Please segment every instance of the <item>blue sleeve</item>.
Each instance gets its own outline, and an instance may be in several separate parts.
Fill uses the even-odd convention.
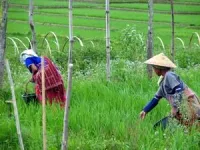
[[[27,58],[25,61],[25,64],[28,69],[30,65],[34,63],[32,59],[31,58]]]
[[[159,101],[162,97],[156,95],[143,109],[144,110],[142,111],[149,112],[157,105]]]

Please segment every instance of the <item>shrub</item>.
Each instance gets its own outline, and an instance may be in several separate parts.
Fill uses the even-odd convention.
[[[177,65],[182,68],[192,67],[193,66],[199,64],[200,60],[200,57],[198,57],[200,54],[200,50],[197,48],[194,48],[190,49],[177,51],[175,56],[176,62]]]
[[[120,39],[122,47],[121,51],[119,53],[120,55],[125,57],[132,61],[139,60],[144,60],[144,56],[146,56],[146,46],[143,34],[137,32],[136,28],[132,26],[128,25],[127,26],[122,32],[121,38]]]

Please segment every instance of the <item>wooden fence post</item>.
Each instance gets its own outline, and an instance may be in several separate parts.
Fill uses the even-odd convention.
[[[17,133],[20,146],[20,149],[23,150],[24,150],[24,147],[22,137],[20,126],[20,123],[19,118],[17,105],[16,100],[14,89],[14,86],[12,78],[9,64],[8,60],[6,60],[5,63],[8,75],[8,77],[10,84],[12,95],[12,101],[14,109],[14,113],[16,125]]]

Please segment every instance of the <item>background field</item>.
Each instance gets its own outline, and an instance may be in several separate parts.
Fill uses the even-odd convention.
[[[73,22],[75,30],[74,31],[74,35],[79,36],[84,40],[89,40],[93,39],[104,40],[105,34],[105,10],[103,1],[91,1],[94,3],[84,2],[86,3],[76,2],[74,4],[74,9],[73,13],[74,17]],[[111,9],[110,13],[111,19],[111,41],[112,41],[119,37],[121,32],[126,26],[128,24],[137,28],[135,29],[146,36],[147,31],[148,15],[148,7],[146,3],[111,3]],[[48,32],[46,26],[52,25],[51,30],[60,36],[68,35],[68,14],[67,10],[68,4],[67,2],[59,1],[54,1],[50,2],[44,1],[33,1],[36,7],[34,11],[34,20],[37,25],[36,30],[38,35],[44,34]],[[175,13],[175,24],[176,30],[175,36],[180,38],[184,40],[184,42],[188,43],[190,36],[191,38],[192,33],[199,30],[200,22],[199,13],[200,15],[199,4],[192,5],[188,5],[184,3],[175,3],[174,7]],[[154,32],[155,42],[159,42],[156,38],[157,36],[161,37],[166,45],[170,45],[171,27],[170,3],[161,4],[157,2],[154,6]],[[11,4],[11,6],[8,17],[11,23],[8,27],[8,33],[12,35],[14,33],[27,34],[29,31],[29,27],[28,25],[22,29],[21,28],[22,24],[27,24],[28,16],[28,1],[21,1],[15,4]],[[16,3],[16,2],[11,0],[12,3]],[[87,30],[91,31],[88,34]],[[12,27],[14,23],[16,26]],[[178,40],[176,44],[179,44]]]
[[[143,107],[154,95],[157,89],[157,82],[158,78],[154,75],[151,81],[148,79],[146,73],[146,67],[143,63],[146,58],[146,42],[148,18],[148,6],[145,0],[112,0],[110,5],[111,29],[111,82],[106,82],[105,65],[105,8],[104,0],[85,0],[81,1],[75,1],[73,5],[73,23],[74,35],[80,38],[85,46],[80,45],[78,40],[76,39],[73,51],[73,85],[69,121],[69,149],[96,150],[112,149],[117,150],[167,149],[171,150],[178,149],[186,149],[197,150],[200,146],[200,133],[195,129],[188,130],[180,126],[172,126],[165,131],[157,130],[156,132],[152,127],[154,123],[163,117],[169,114],[170,107],[163,98],[160,103],[142,122],[139,118],[139,114]],[[10,0],[8,16],[7,39],[6,58],[9,59],[13,78],[15,85],[15,90],[17,101],[23,138],[26,149],[35,150],[42,149],[42,110],[41,105],[30,104],[26,105],[21,96],[25,90],[25,83],[32,77],[28,71],[19,61],[19,54],[26,48],[20,43],[19,39],[28,47],[28,42],[27,38],[31,38],[30,28],[28,24],[28,1],[24,0],[18,1],[14,0]],[[175,62],[178,67],[175,71],[184,81],[189,86],[200,96],[200,77],[199,67],[200,42],[197,36],[200,32],[200,0],[174,0],[175,18],[175,49],[176,53]],[[68,29],[68,2],[61,0],[34,0],[34,19],[37,37],[38,50],[38,54],[49,56],[56,64],[59,68],[63,76],[65,83],[65,87],[67,87]],[[171,33],[171,23],[170,6],[169,1],[155,1],[154,8],[153,32],[154,38],[154,55],[163,52],[170,57]],[[3,121],[0,121],[0,149],[7,150],[19,149],[14,117],[5,101],[11,99],[11,94],[7,74],[5,74],[4,88],[0,92],[0,116]],[[53,150],[60,149],[61,142],[64,110],[55,104],[52,106],[47,105],[47,131],[48,149]],[[53,31],[58,37],[59,48],[55,45],[56,40],[52,34],[47,37],[52,51],[47,48],[47,44],[43,41],[46,34]],[[14,48],[11,38],[15,39],[19,49]],[[28,88],[30,93],[34,91],[34,85],[30,84]],[[165,48],[164,50],[159,38],[161,38]],[[191,36],[194,36],[189,46]]]

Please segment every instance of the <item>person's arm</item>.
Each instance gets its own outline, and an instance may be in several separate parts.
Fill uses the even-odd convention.
[[[31,64],[29,67],[29,68],[33,75],[36,73],[37,73],[38,69],[36,66],[37,65]]]
[[[35,81],[34,76],[37,72],[38,71],[37,67],[33,64],[31,64],[28,69],[29,69],[32,74],[32,77],[29,81],[34,83]]]
[[[155,95],[155,96],[143,109],[140,114],[141,119],[144,119],[147,113],[151,111],[158,103],[159,101],[162,97],[160,96]]]
[[[159,101],[162,97],[160,97],[156,95],[155,96],[143,109],[143,111],[147,112],[145,113],[149,112],[157,105]]]

